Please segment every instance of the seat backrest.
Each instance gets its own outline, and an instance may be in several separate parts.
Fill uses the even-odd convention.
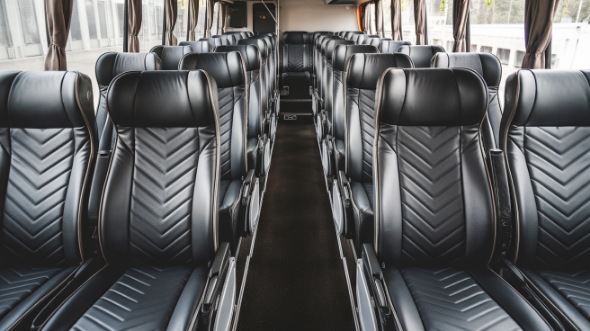
[[[207,40],[201,40],[203,39],[196,41],[183,41],[179,43],[179,46],[190,46],[192,50],[192,52],[196,53],[213,52],[214,48],[212,48],[210,44]]]
[[[210,51],[212,52],[214,51],[216,47],[224,45],[223,44],[223,40],[220,38],[216,38],[210,37],[212,38],[202,38],[199,40],[204,40],[208,42],[209,44]]]
[[[317,38],[318,37],[321,35],[334,35],[334,32],[328,31],[316,31],[311,34],[311,43],[313,44]]]
[[[326,110],[329,131],[331,131],[332,120],[332,116],[333,94],[332,95],[333,87],[333,65],[332,61],[335,48],[339,45],[353,45],[352,41],[341,39],[331,39],[326,43],[322,56],[324,60],[322,78],[323,83],[322,86],[323,90],[322,94],[324,103],[322,108]]]
[[[261,107],[261,91],[260,72],[261,60],[260,53],[257,47],[253,45],[234,45],[232,46],[221,46],[216,49],[216,52],[239,52],[245,65],[248,97],[248,138],[255,138],[262,134],[263,130],[264,114]]]
[[[484,145],[487,149],[496,148],[500,145],[498,140],[500,123],[502,112],[500,102],[498,96],[498,89],[502,73],[502,69],[501,64],[497,57],[489,53],[452,53],[440,52],[435,54],[432,60],[432,66],[442,68],[453,68],[462,67],[469,68],[477,72],[483,78],[488,90],[488,109],[486,119],[484,120],[482,133],[484,136]]]
[[[230,52],[228,53],[201,53],[189,54],[184,57],[180,66],[180,70],[195,70],[200,69],[206,71],[208,75],[215,80],[217,87],[220,132],[221,154],[220,162],[221,168],[220,176],[221,180],[232,179],[238,179],[245,175],[247,171],[246,144],[247,140],[248,118],[247,108],[248,102],[246,92],[246,75],[244,63],[239,52]]]
[[[143,263],[173,265],[196,263],[205,263],[212,260],[217,246],[217,228],[220,142],[215,82],[203,71],[153,71],[125,73],[114,79],[107,96],[109,114],[116,127],[117,137],[112,159],[118,161],[111,163],[104,189],[99,220],[99,236],[103,254],[109,263]]]
[[[505,152],[511,177],[511,187],[513,199],[513,218],[516,222],[519,230],[516,234],[514,246],[517,250],[517,263],[532,268],[556,268],[560,269],[585,268],[590,257],[590,236],[590,187],[589,183],[590,173],[590,71],[532,70],[521,70],[508,77],[506,84],[506,102],[500,130],[500,146]]]
[[[433,56],[438,52],[445,52],[445,49],[443,47],[436,45],[403,45],[398,48],[399,53],[407,54],[411,58],[414,63],[415,68],[426,68],[431,67],[431,61]]]
[[[377,54],[355,53],[350,59],[345,70],[345,104],[346,116],[345,165],[346,173],[353,182],[372,182],[372,165],[373,143],[375,124],[375,95],[378,80],[385,70],[392,67],[409,68],[413,67],[411,61],[406,54]]]
[[[380,45],[381,39],[382,38],[376,37],[367,37],[363,42],[362,44],[367,45],[371,45],[377,47]]]
[[[157,54],[161,61],[161,70],[178,70],[178,66],[181,60],[184,55],[192,52],[192,48],[188,45],[184,46],[169,46],[157,45],[149,51]]]
[[[96,117],[98,132],[98,138],[102,137],[104,128],[107,124],[106,96],[109,85],[114,77],[124,72],[131,71],[157,70],[161,69],[161,61],[155,53],[126,53],[108,52],[101,55],[96,62],[96,77],[100,93],[98,107],[96,113]]]
[[[359,33],[361,34],[355,34],[351,36],[351,40],[356,44],[361,45],[359,44],[363,44],[363,42],[367,37],[367,35],[363,33]]]
[[[220,45],[218,46],[225,45],[223,46],[232,45],[233,38],[229,35],[215,35],[210,38],[220,39]]]
[[[322,50],[328,40],[339,40],[343,38],[333,35],[320,35],[316,40],[314,46],[313,60],[314,64],[314,71],[316,80],[316,84],[321,94],[322,84],[322,78],[323,68],[324,62],[323,64],[324,59],[322,56]]]
[[[337,45],[333,53],[332,61],[333,65],[332,94],[332,136],[339,140],[345,141],[346,113],[344,103],[345,95],[344,72],[346,65],[354,53],[378,53],[377,49],[373,46],[367,45],[356,45],[352,44],[348,45],[342,44],[341,45]]]
[[[381,261],[398,265],[403,264],[422,266],[450,266],[455,265],[486,266],[492,255],[495,233],[495,221],[492,194],[480,139],[480,126],[485,114],[487,103],[486,87],[480,76],[470,69],[389,69],[380,79],[376,104],[377,116],[374,163],[375,171],[375,209],[376,239],[375,246]]]
[[[283,33],[282,62],[281,72],[285,73],[290,72],[311,72],[312,64],[312,48],[310,36],[307,32],[295,31],[289,31]]]
[[[88,192],[97,150],[97,136],[94,115],[91,80],[85,75],[75,72],[2,72],[0,76],[0,143],[2,147],[0,155],[0,208],[2,215],[0,249],[0,262],[4,267],[17,265],[38,266],[77,266],[84,257],[89,233],[87,218]]]
[[[238,31],[235,31],[231,32],[224,32],[223,35],[231,35],[233,40],[233,45],[237,44],[238,41],[246,38],[241,34],[243,33]]]
[[[260,71],[259,73],[261,89],[260,92],[260,103],[261,111],[264,115],[268,109],[269,90],[268,85],[268,66],[266,65],[268,56],[268,51],[266,42],[262,39],[258,38],[249,38],[238,41],[238,45],[251,45],[256,46],[260,53]]]
[[[402,45],[410,45],[412,44],[408,41],[394,40],[381,40],[379,46],[379,52],[384,53],[396,53]]]
[[[354,41],[353,37],[357,35],[364,34],[363,32],[359,31],[347,31],[349,32],[345,32],[344,39],[350,40]]]

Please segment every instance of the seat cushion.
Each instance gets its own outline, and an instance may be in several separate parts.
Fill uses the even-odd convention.
[[[242,180],[221,180],[219,187],[219,200],[220,204],[219,209],[219,222],[220,226],[219,231],[220,242],[225,242],[234,243],[237,238],[238,225],[237,222],[239,211]],[[231,247],[235,247],[233,243]]]
[[[534,285],[538,289],[543,292],[544,296],[548,298],[569,320],[581,330],[590,330],[590,272],[562,271],[534,271],[522,269],[526,276]]]
[[[354,220],[354,228],[356,232],[355,237],[357,245],[361,245],[363,243],[372,242],[374,236],[373,227],[374,220],[373,203],[374,196],[373,189],[373,184],[370,182],[351,182],[351,189],[352,193],[351,198]]]
[[[543,318],[507,283],[492,271],[486,269],[478,270],[470,270],[458,268],[447,268],[387,267],[384,271],[385,283],[401,326],[405,330],[526,330],[550,330]]]
[[[46,326],[47,330],[59,329],[88,330],[187,330],[193,321],[207,281],[208,267],[172,266],[139,266],[121,270],[110,266],[101,270],[80,287],[57,311]]]
[[[6,330],[19,321],[20,318],[27,315],[37,303],[48,297],[59,288],[61,283],[65,280],[73,273],[76,268],[72,267],[68,268],[50,267],[35,268],[29,267],[17,267],[13,268],[4,268],[0,269],[0,330]]]

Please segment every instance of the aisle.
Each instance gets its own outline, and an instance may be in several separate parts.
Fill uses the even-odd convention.
[[[255,245],[237,326],[237,331],[296,330],[300,331],[325,330],[347,331],[355,329],[350,301],[332,219],[328,195],[324,184],[320,159],[313,124],[301,124],[281,123],[278,129],[271,170],[269,176]]]

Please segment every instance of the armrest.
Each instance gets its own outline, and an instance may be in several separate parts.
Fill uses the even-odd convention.
[[[561,312],[552,310],[545,302],[542,298],[544,297],[542,293],[538,293],[535,287],[530,284],[528,280],[521,270],[510,261],[506,259],[502,259],[498,262],[500,275],[509,283],[537,310],[543,315],[554,330],[564,330],[566,329],[563,324],[557,316],[559,316]],[[570,327],[569,329],[576,329]]]
[[[266,165],[268,161],[265,159],[268,138],[268,136],[266,133],[264,134],[259,135],[258,139],[257,154],[257,159],[256,172],[258,176],[265,176],[266,174]],[[267,147],[270,148],[270,146]]]
[[[244,206],[248,205],[251,195],[253,188],[252,182],[253,182],[255,176],[254,169],[250,169],[247,173],[243,180],[241,190],[241,205]]]
[[[339,171],[338,174],[338,182],[342,196],[343,204],[345,208],[349,208],[351,205],[351,190],[349,181],[344,172],[345,171]]]
[[[383,274],[374,249],[371,244],[363,244],[362,251],[362,259],[368,287],[375,304],[375,316],[380,330],[396,330],[396,325],[392,310],[387,299],[386,288],[384,281]]]
[[[512,216],[511,201],[507,170],[503,150],[493,149],[489,153],[490,164],[491,168],[491,173],[497,219],[496,233],[497,233],[495,246],[497,250],[495,253],[496,257],[502,259],[506,257],[510,248],[512,235]]]
[[[208,281],[204,296],[205,295],[203,303],[201,307],[200,316],[199,330],[212,330],[214,326],[214,319],[219,297],[222,291],[228,269],[229,268],[231,255],[229,243],[225,242],[219,245],[215,258],[212,262],[208,277]]]

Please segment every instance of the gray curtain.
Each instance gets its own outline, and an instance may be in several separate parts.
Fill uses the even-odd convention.
[[[426,45],[426,28],[425,24],[426,20],[426,15],[425,0],[414,0],[414,15],[415,21],[416,45]]]
[[[188,5],[188,23],[187,40],[192,41],[196,40],[196,31],[199,17],[199,0],[189,0]]]
[[[401,11],[402,13],[401,4],[401,0],[392,0],[391,7],[391,14],[392,36],[392,40],[403,40],[402,27]]]
[[[469,12],[469,0],[454,0],[453,5],[453,35],[454,39],[453,48],[453,52],[466,52],[466,31],[467,23]]]
[[[211,31],[213,24],[213,20],[214,0],[207,0],[206,17],[206,28],[205,37],[209,38],[210,36],[211,38]]]
[[[177,0],[165,0],[165,6],[166,24],[165,29],[166,27],[166,45],[177,45],[177,39],[173,31],[176,24],[178,11],[177,6]]]
[[[128,0],[127,6],[128,20],[127,24],[128,28],[128,38],[127,42],[128,52],[138,52],[140,51],[138,35],[141,28],[142,18],[142,0]]]
[[[552,34],[552,22],[559,0],[546,0],[542,1],[536,0],[527,0],[525,3],[525,34],[526,52],[523,59],[522,68],[545,68],[545,51],[551,40]]]
[[[66,52],[65,50],[69,33],[73,8],[73,0],[46,0],[45,2],[47,19],[47,26],[49,49],[45,61],[45,70],[56,71],[62,71],[67,70]]]

